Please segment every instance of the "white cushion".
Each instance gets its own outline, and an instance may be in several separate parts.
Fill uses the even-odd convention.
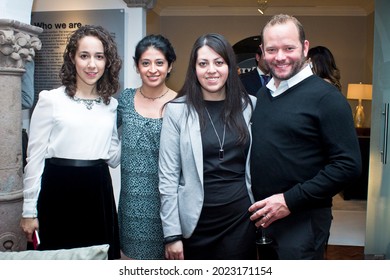
[[[94,246],[77,248],[73,249],[49,250],[42,251],[36,250],[31,250],[15,252],[0,252],[0,260],[108,260],[108,251],[109,247],[108,243],[103,245],[98,245]]]

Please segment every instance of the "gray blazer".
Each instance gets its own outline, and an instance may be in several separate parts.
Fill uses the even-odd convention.
[[[192,234],[197,224],[202,209],[204,196],[203,181],[203,156],[201,134],[198,114],[193,110],[189,112],[184,96],[175,101],[167,104],[162,125],[159,156],[159,187],[161,203],[161,207],[160,214],[162,221],[164,237],[181,235],[185,238],[189,238]],[[246,166],[246,182],[248,191],[251,201],[254,201],[251,189],[250,176],[249,159],[250,149],[249,150]],[[252,113],[251,107],[249,105],[243,112],[245,120],[251,133],[250,124],[250,120]],[[250,96],[254,107],[256,103],[256,97]],[[250,147],[252,143],[250,139]]]

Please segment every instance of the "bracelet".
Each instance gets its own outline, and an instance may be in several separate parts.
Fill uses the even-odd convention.
[[[178,241],[182,239],[182,235],[173,235],[175,236],[171,236],[164,238],[164,242],[163,240],[164,245],[165,245]]]

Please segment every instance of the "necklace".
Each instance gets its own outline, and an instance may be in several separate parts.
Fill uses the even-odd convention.
[[[90,110],[91,110],[95,103],[96,104],[101,104],[102,102],[102,97],[99,97],[95,99],[84,99],[74,96],[73,95],[73,100],[77,102],[78,103],[83,103],[89,111]]]
[[[225,140],[226,128],[226,123],[224,123],[224,127],[223,132],[222,143],[221,141],[214,124],[210,115],[209,112],[205,106],[205,108],[206,112],[210,120],[211,124],[218,139],[219,144],[220,148],[219,151],[219,160],[221,160],[221,162],[224,158],[224,150],[223,148]]]
[[[149,97],[143,94],[140,86],[139,91],[140,93],[144,98],[154,101],[157,99],[159,99],[166,95],[169,90],[169,88],[166,89],[168,90],[161,95],[156,97]]]

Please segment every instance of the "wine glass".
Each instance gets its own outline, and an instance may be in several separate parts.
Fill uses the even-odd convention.
[[[256,233],[256,244],[261,245],[266,245],[272,243],[272,239],[267,236],[266,235],[263,226],[263,224],[261,224],[260,227],[257,228]],[[261,209],[257,209],[254,213],[255,213]],[[263,215],[262,218],[265,218],[266,216],[267,215]],[[259,218],[258,222],[260,220]]]
[[[266,236],[264,228],[261,226],[257,229],[257,233],[256,244],[259,245],[264,245],[271,244],[273,240],[267,236]]]
[[[277,252],[275,251],[274,244],[274,240],[268,236],[266,235],[265,230],[261,225],[258,229],[257,227],[256,236],[256,245],[257,247],[258,259],[265,260],[277,260],[278,258]]]

